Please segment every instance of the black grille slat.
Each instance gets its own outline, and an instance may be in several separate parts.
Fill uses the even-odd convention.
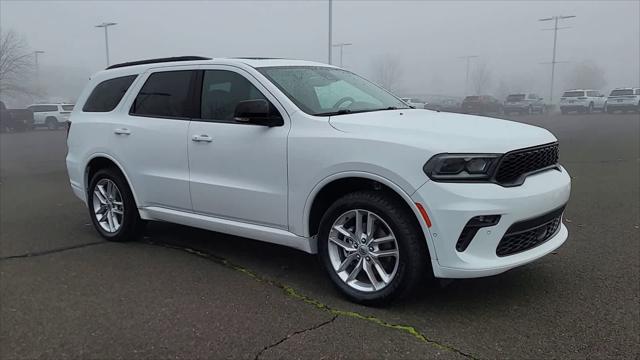
[[[554,143],[536,147],[517,150],[505,154],[502,158],[498,166],[495,177],[496,182],[503,185],[512,185],[521,183],[523,177],[530,173],[550,167],[558,163],[559,153],[558,143]]]
[[[534,219],[519,222],[512,225],[501,240],[496,249],[497,256],[501,257],[516,254],[536,247],[542,244],[554,236],[559,231],[564,207],[541,216]],[[529,226],[527,229],[523,229],[523,225]]]

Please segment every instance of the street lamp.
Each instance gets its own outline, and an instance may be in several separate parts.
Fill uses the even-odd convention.
[[[554,21],[554,27],[550,29],[544,29],[547,30],[553,30],[554,32],[553,45],[553,49],[551,65],[551,76],[550,93],[549,100],[552,105],[553,103],[553,90],[554,86],[555,64],[559,63],[556,59],[557,34],[557,31],[560,30],[570,28],[568,27],[558,27],[558,21],[571,18],[577,17],[573,15],[568,16],[558,15],[560,16],[555,16],[547,18],[544,18],[537,20],[542,22],[549,21]]]
[[[343,65],[343,49],[345,46],[349,46],[354,45],[351,43],[339,43],[331,45],[334,47],[339,47],[340,49],[340,67],[344,66]]]
[[[332,62],[332,0],[328,0],[328,64],[330,65]]]
[[[465,56],[458,57],[461,59],[466,59],[466,68],[465,87],[465,91],[464,95],[466,96],[468,93],[469,69],[470,71],[470,60],[479,56],[476,55],[469,55]]]
[[[105,39],[106,57],[106,61],[108,67],[109,65],[109,53],[108,34],[108,27],[111,26],[115,25],[118,23],[110,22],[103,22],[102,24],[96,25],[95,26],[95,27],[100,28],[104,28]]]
[[[36,50],[35,52],[34,50],[35,62],[35,67],[36,75],[36,79],[39,79],[39,58],[38,58],[40,54],[44,54],[45,52],[40,50]]]

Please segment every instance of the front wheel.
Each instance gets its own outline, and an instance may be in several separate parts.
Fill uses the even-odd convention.
[[[386,193],[379,191],[360,191],[346,195],[335,202],[326,212],[320,224],[318,239],[318,247],[320,259],[335,286],[352,301],[369,305],[382,305],[396,298],[407,294],[419,284],[428,272],[429,257],[424,237],[413,213],[403,203]]]
[[[119,242],[131,240],[136,236],[142,227],[142,223],[131,191],[124,177],[119,171],[114,168],[106,168],[97,171],[90,181],[88,196],[88,206],[91,219],[94,226],[101,236],[110,241],[115,241]]]

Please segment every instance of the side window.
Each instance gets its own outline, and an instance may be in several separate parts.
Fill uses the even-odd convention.
[[[86,101],[82,109],[83,112],[111,112],[118,104],[130,86],[133,82],[137,75],[131,75],[107,80],[102,82],[95,87]]]
[[[529,94],[528,97],[528,99],[532,100],[536,100],[537,98],[538,97],[534,94]]]
[[[48,105],[44,106],[44,111],[49,112],[57,112],[58,110],[58,106],[56,105]]]
[[[635,91],[635,95],[640,95],[640,89],[636,89]]]
[[[234,72],[223,70],[208,70],[204,72],[201,101],[201,119],[210,120],[233,121],[234,113],[236,105],[241,101],[262,99],[268,101],[264,95],[252,84],[240,74]]]
[[[190,96],[191,85],[197,72],[193,70],[181,70],[179,71],[169,71],[152,73],[147,80],[136,97],[130,110],[130,114],[135,115],[158,117],[183,118],[188,118],[193,117],[192,100]]]

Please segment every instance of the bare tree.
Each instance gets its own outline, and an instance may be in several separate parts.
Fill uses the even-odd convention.
[[[0,28],[0,94],[4,96],[11,96],[31,94],[32,92],[27,85],[29,79],[32,74],[34,65],[32,56],[34,55],[29,50],[26,41],[13,31],[4,32]]]
[[[607,83],[604,73],[604,70],[596,64],[591,62],[583,62],[576,65],[573,69],[568,72],[566,79],[566,86],[569,88],[596,89],[602,89]]]
[[[480,95],[490,87],[492,79],[492,75],[491,72],[485,63],[480,63],[476,65],[471,74],[471,79],[474,89],[476,95]]]
[[[379,85],[388,90],[397,90],[398,83],[401,83],[403,73],[401,65],[397,58],[388,54],[373,61],[373,80]]]

